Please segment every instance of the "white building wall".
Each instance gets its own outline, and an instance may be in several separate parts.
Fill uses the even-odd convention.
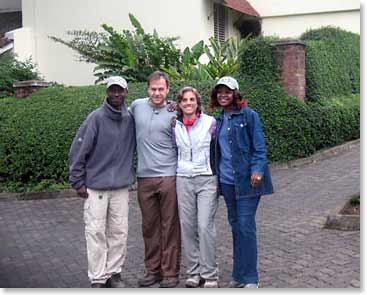
[[[284,38],[299,38],[301,34],[310,29],[316,29],[325,26],[333,26],[342,28],[355,33],[360,33],[360,15],[358,11],[351,11],[349,12],[337,12],[320,14],[289,16],[284,16],[265,18],[262,21],[262,27],[263,35],[268,36],[276,36]]]
[[[66,31],[83,29],[101,31],[101,23],[107,23],[119,31],[133,28],[128,17],[129,11],[139,20],[146,31],[152,33],[154,27],[161,36],[178,36],[177,45],[181,47],[190,46],[201,40],[207,41],[209,37],[213,36],[213,0],[109,0],[105,1],[101,0],[22,0],[23,22],[23,31],[18,31],[14,36],[21,36],[15,42],[15,52],[23,59],[28,58],[31,54],[45,80],[72,85],[86,85],[94,83],[93,65],[77,61],[76,53],[62,44],[56,43],[47,37],[51,35],[67,39]],[[359,32],[359,0],[309,0],[305,1],[283,0],[250,0],[251,5],[259,12],[262,18],[262,29],[264,35],[276,35],[280,37],[297,37],[309,28],[315,28],[327,25],[339,26],[350,31]],[[239,15],[234,10],[228,10],[228,36],[240,34],[232,25]],[[15,3],[20,0],[0,0]]]
[[[31,58],[34,63],[35,61],[34,57],[35,49],[33,39],[33,35],[31,29],[27,28],[20,28],[6,33],[5,35],[8,39],[13,40],[13,50],[17,55],[18,59],[22,60],[23,61],[27,60]]]
[[[206,1],[188,0],[183,1],[177,0],[110,0],[106,1],[96,0],[85,0],[81,1],[69,0],[23,0],[23,28],[30,28],[33,33],[34,46],[35,50],[33,58],[37,64],[40,71],[48,81],[55,81],[69,85],[83,85],[92,84],[95,79],[93,75],[93,65],[76,61],[76,53],[62,44],[56,43],[47,37],[51,35],[65,39],[67,30],[82,29],[101,31],[100,24],[107,23],[119,31],[125,29],[133,29],[127,14],[132,13],[141,23],[146,31],[152,33],[154,27],[161,36],[177,36],[181,38],[176,42],[179,47],[191,46],[202,39],[207,41],[211,19],[208,19],[207,5]]]
[[[200,33],[200,38],[197,39],[197,41],[203,40],[206,42],[210,37],[214,36],[214,11],[213,0],[208,0],[200,1],[196,0],[197,3],[201,3],[201,9],[200,7],[201,12],[201,16],[203,19],[202,24],[202,28],[200,28],[201,34]],[[197,28],[198,32],[199,28]]]
[[[305,1],[283,0],[251,0],[250,3],[260,14],[262,19],[262,31],[263,35],[268,36],[275,35],[283,38],[294,37],[298,37],[304,32],[309,29],[314,29],[329,25],[336,26],[355,33],[360,33],[360,0],[309,0]]]
[[[304,14],[308,14],[335,11],[360,10],[360,0],[309,0],[305,1],[285,0],[249,0],[252,6],[260,13],[261,17],[268,17],[289,15]]]

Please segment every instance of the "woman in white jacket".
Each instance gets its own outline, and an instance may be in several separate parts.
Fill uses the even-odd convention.
[[[218,288],[218,269],[216,261],[216,231],[214,219],[218,205],[217,182],[214,161],[214,141],[216,121],[213,117],[202,113],[202,103],[201,98],[197,90],[191,87],[183,87],[177,95],[177,118],[173,134],[178,151],[177,182],[177,193],[181,231],[181,237],[184,255],[187,261],[187,271],[188,277],[185,283],[186,287],[198,287],[204,280],[204,288]]]

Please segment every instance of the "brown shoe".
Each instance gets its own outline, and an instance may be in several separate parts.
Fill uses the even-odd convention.
[[[144,275],[144,277],[139,279],[138,281],[138,285],[141,287],[147,287],[159,282],[163,279],[161,277],[158,273],[157,275],[147,273],[147,274]]]
[[[172,288],[176,287],[179,283],[178,277],[165,277],[160,283],[160,288]]]

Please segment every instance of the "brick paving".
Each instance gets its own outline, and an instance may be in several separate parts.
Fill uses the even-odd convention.
[[[259,207],[257,217],[259,252],[259,271],[262,288],[360,288],[360,232],[330,230],[322,228],[327,216],[339,208],[355,193],[359,193],[360,185],[360,166],[359,143],[352,148],[333,157],[299,167],[285,169],[273,167],[272,172],[276,194],[263,197]],[[0,288],[7,288],[80,288],[89,287],[82,211],[83,200],[76,198],[60,198],[37,200],[19,200],[7,197],[0,200]],[[144,269],[143,264],[144,249],[141,231],[141,216],[134,191],[130,197],[128,254],[123,273],[127,286],[133,288],[137,287],[137,276],[141,275]],[[222,197],[216,217],[218,236],[218,259],[221,286],[225,287],[230,279],[232,263],[232,242],[227,220],[225,204]],[[183,287],[185,276],[185,260],[182,264],[180,287]]]

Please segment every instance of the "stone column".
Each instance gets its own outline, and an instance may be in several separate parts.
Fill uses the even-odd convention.
[[[277,41],[272,44],[274,47],[274,55],[278,68],[280,75],[281,80],[281,84],[284,89],[288,94],[292,96],[296,96],[302,101],[304,101],[306,89],[305,68],[305,45],[302,41],[298,40],[285,40],[281,41]]]

